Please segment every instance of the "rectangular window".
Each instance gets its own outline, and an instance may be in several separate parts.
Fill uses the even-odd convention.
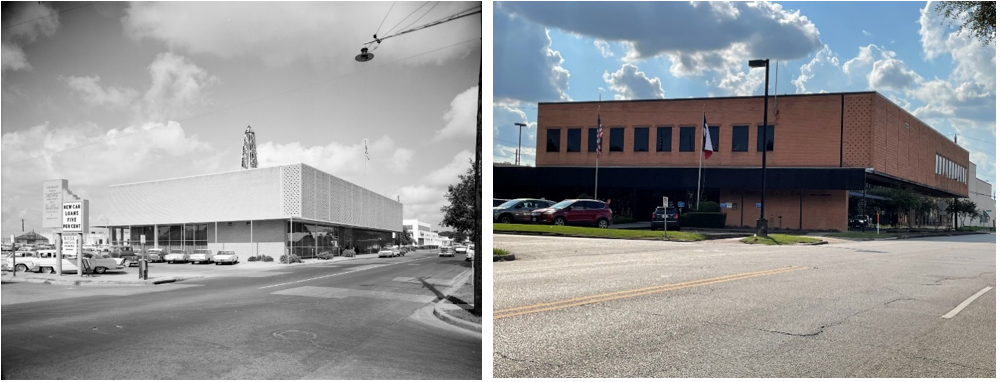
[[[732,145],[732,152],[748,152],[748,126],[733,126]]]
[[[568,129],[567,140],[567,152],[580,152],[581,146],[581,128],[572,128]]]
[[[560,152],[560,139],[561,129],[547,129],[547,145],[546,152]]]
[[[672,145],[672,127],[657,127],[657,152],[670,152]]]
[[[649,128],[647,127],[639,127],[634,129],[634,139],[633,152],[648,152]]]
[[[720,141],[719,134],[719,126],[709,126],[709,135],[712,142],[713,152],[721,152],[719,142]]]
[[[766,130],[767,134],[767,151],[774,151],[774,125],[768,125]],[[762,153],[765,139],[764,138],[764,134],[765,130],[762,125],[758,125],[757,147],[757,151]]]
[[[695,127],[680,127],[679,151],[684,152],[690,152],[694,151]]]
[[[597,128],[588,128],[588,152],[597,152]]]
[[[624,148],[624,128],[610,128],[610,138],[609,152],[623,152]]]

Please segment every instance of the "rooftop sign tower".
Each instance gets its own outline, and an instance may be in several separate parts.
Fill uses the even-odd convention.
[[[257,158],[255,142],[255,134],[249,124],[246,130],[243,143],[243,151],[241,163],[242,169],[252,169],[257,168]]]

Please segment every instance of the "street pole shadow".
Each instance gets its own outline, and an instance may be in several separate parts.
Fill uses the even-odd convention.
[[[446,299],[450,302],[457,305],[461,305],[463,304],[468,305],[468,303],[460,299],[453,296],[445,296],[437,289],[433,285],[426,282],[422,276],[421,278],[417,278],[425,288],[426,288],[436,295],[438,297],[432,302],[436,303],[442,300]]]

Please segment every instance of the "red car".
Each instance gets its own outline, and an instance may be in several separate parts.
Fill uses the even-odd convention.
[[[558,225],[592,225],[602,228],[607,228],[611,225],[613,213],[609,206],[604,202],[596,200],[586,199],[568,199],[560,202],[547,208],[537,209],[532,211],[531,216],[532,222],[539,223],[546,223]]]

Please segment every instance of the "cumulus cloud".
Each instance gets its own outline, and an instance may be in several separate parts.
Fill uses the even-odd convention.
[[[12,70],[30,70],[31,66],[22,47],[35,41],[40,37],[50,37],[55,34],[60,24],[57,11],[49,5],[36,2],[3,2],[2,23],[5,27],[0,40],[0,65],[3,71]]]
[[[132,111],[134,120],[139,121],[161,121],[189,116],[199,107],[206,105],[208,101],[206,89],[219,83],[219,79],[196,65],[188,59],[173,53],[159,53],[148,68],[151,80],[150,86],[140,99],[138,91],[130,88],[101,87],[99,76],[66,76],[60,77],[69,88],[79,93],[84,101],[89,105],[122,108],[126,107]]]
[[[742,58],[755,57],[769,57],[776,60],[789,60],[801,58],[821,47],[818,30],[813,23],[796,11],[790,12],[778,4],[763,2],[746,3],[724,2],[639,2],[631,3],[601,2],[563,3],[559,2],[515,2],[502,4],[505,10],[542,25],[607,41],[631,42],[630,58],[643,59],[665,54],[680,60],[691,60],[688,66],[718,69],[719,56],[705,53],[727,51],[732,51],[734,44],[743,44],[746,48],[740,52]],[[663,15],[670,15],[669,31],[697,31],[697,33],[670,33],[663,30]]]
[[[536,102],[569,100],[568,91],[569,71],[561,66],[564,61],[559,51],[551,49],[551,40],[547,29],[504,11],[504,7],[510,4],[496,2],[494,6],[494,30],[504,32],[494,34],[494,79],[504,79],[500,81],[494,81],[494,99],[506,99]]]
[[[479,89],[477,85],[456,96],[452,101],[449,108],[442,117],[445,121],[445,126],[441,129],[435,132],[432,141],[440,141],[456,137],[475,137],[476,131],[479,98]]]
[[[412,149],[400,147],[388,136],[383,136],[373,141],[367,141],[369,159],[366,164],[365,145],[364,141],[351,144],[345,144],[333,141],[323,145],[308,146],[296,141],[283,144],[270,141],[257,145],[259,166],[263,167],[289,164],[301,162],[356,184],[362,185],[367,172],[375,174],[374,170],[384,168],[396,173],[406,172],[415,154]]]
[[[105,129],[91,122],[63,127],[53,127],[47,122],[33,127],[3,134],[0,144],[4,167],[1,176],[4,189],[3,227],[20,227],[19,217],[28,216],[30,220],[41,216],[40,183],[50,179],[68,179],[71,187],[78,195],[91,201],[92,224],[103,223],[102,216],[107,210],[106,188],[110,184],[118,184],[150,179],[150,169],[156,169],[156,179],[185,176],[223,171],[231,152],[217,150],[184,130],[180,123],[173,121],[138,124],[119,129]],[[162,166],[166,160],[171,166]],[[7,207],[17,206],[16,211]]]
[[[300,60],[310,62],[319,68],[329,68],[346,72],[354,69],[353,58],[364,43],[372,40],[372,26],[378,25],[385,18],[385,28],[380,38],[394,25],[398,26],[394,32],[403,30],[407,25],[418,26],[474,7],[479,3],[463,2],[443,3],[423,8],[417,3],[400,3],[390,9],[391,4],[385,3],[382,12],[372,12],[371,4],[359,2],[280,2],[266,3],[244,2],[136,2],[131,4],[122,20],[125,33],[134,40],[151,39],[162,41],[173,49],[196,54],[207,54],[225,58],[252,58],[272,67],[284,66]],[[432,47],[442,47],[481,35],[481,17],[475,15],[383,41],[385,45],[393,48],[373,51],[379,60],[389,62],[427,52]],[[440,63],[465,56],[480,49],[481,44],[477,41],[404,61],[408,64]],[[405,21],[404,16],[414,12],[415,16]]]
[[[613,73],[604,72],[603,79],[608,85],[610,89],[616,91],[615,99],[642,99],[663,98],[665,93],[663,89],[659,78],[649,78],[634,65],[626,63],[617,71]]]
[[[444,216],[440,209],[448,203],[445,195],[449,185],[457,184],[460,180],[459,176],[464,174],[472,167],[470,160],[474,159],[473,153],[467,150],[463,150],[455,155],[450,162],[445,164],[440,168],[429,173],[417,184],[400,187],[397,192],[403,205],[405,219],[416,219],[434,224],[438,224],[443,220]]]
[[[602,56],[606,58],[614,57],[614,53],[611,48],[609,43],[605,41],[601,40],[594,40],[594,46],[600,51]]]
[[[807,63],[800,67],[800,74],[796,79],[792,81],[796,88],[796,92],[800,94],[813,92],[807,89],[807,84],[813,79],[818,77],[823,83],[815,92],[822,92],[830,89],[831,85],[836,86],[830,81],[837,77],[841,70],[839,60],[829,47],[824,45],[823,49],[817,52],[813,58]]]
[[[138,92],[134,89],[113,87],[103,88],[99,85],[100,80],[100,76],[63,76],[60,79],[67,83],[70,89],[80,92],[83,99],[89,106],[105,106],[112,109],[117,108],[122,108],[130,106],[138,96]]]
[[[887,58],[873,63],[873,67],[868,77],[869,87],[873,89],[882,89],[905,90],[909,89],[915,84],[923,80],[916,72],[906,68],[904,61],[893,58]]]
[[[534,165],[534,148],[536,143],[537,121],[529,122],[534,116],[530,116],[524,110],[526,105],[515,103],[494,102],[493,109],[493,139],[494,143],[493,158],[494,162],[504,162],[515,163],[515,155],[518,145],[518,134],[521,134],[521,163],[527,165]],[[509,157],[500,156],[508,150],[498,150],[496,146],[509,148]],[[514,123],[526,123],[525,127],[519,128]]]

